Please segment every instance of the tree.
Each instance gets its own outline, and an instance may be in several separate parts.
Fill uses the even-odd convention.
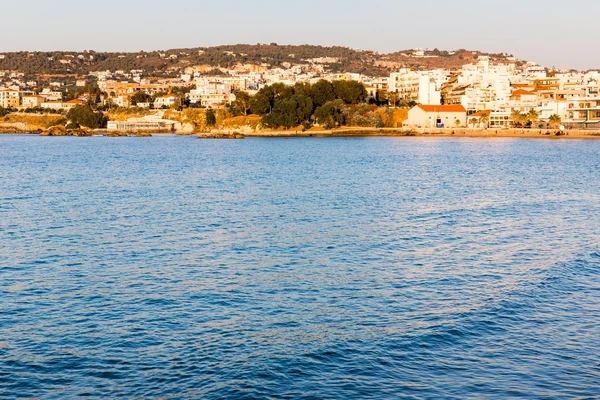
[[[334,100],[335,98],[334,88],[331,82],[324,80],[320,80],[312,86],[311,94],[312,100],[315,106],[319,107],[330,101]]]
[[[324,128],[329,129],[342,125],[345,121],[344,115],[340,105],[338,101],[331,101],[326,103],[322,106],[317,108],[315,112],[315,116],[317,123],[323,126]]]
[[[310,119],[313,109],[313,105],[312,101],[309,97],[302,95],[294,95],[289,98],[284,98],[277,101],[273,110],[270,114],[263,117],[263,123],[269,127],[276,128],[282,126],[287,129],[302,124],[305,126],[310,125]]]
[[[310,119],[313,113],[313,102],[310,97],[303,95],[295,95],[291,98],[296,104],[296,115],[298,124],[303,124],[308,122],[310,125]]]
[[[396,107],[396,105],[399,99],[399,94],[395,92],[389,92],[388,95],[388,104],[393,107]]]
[[[355,104],[362,103],[367,99],[368,94],[363,84],[359,82],[353,81],[334,81],[333,83],[334,91],[336,98],[340,99],[347,104]]]
[[[461,123],[459,119],[456,119],[455,121],[455,125],[458,129],[460,127]]]
[[[484,128],[488,128],[489,116],[486,112],[482,113],[480,119],[480,123],[483,124]]]
[[[473,128],[475,128],[476,124],[477,126],[478,120],[477,118],[471,118],[473,119],[469,119],[471,120],[469,121]]]
[[[152,97],[144,92],[136,92],[131,98],[131,103],[132,105],[136,105],[139,103],[149,103],[152,101]]]
[[[515,127],[523,126],[524,125],[523,123],[524,117],[523,119],[524,114],[517,110],[513,110],[510,116],[510,118],[513,123]]]
[[[271,110],[271,105],[269,97],[264,93],[259,92],[249,100],[250,111],[254,114],[260,115],[264,115],[268,114]]]
[[[215,126],[217,122],[215,112],[210,108],[209,107],[206,111],[206,124],[209,126]]]
[[[72,123],[76,124],[93,129],[105,128],[108,121],[102,112],[98,111],[94,111],[90,106],[86,105],[81,105],[83,106],[78,106],[72,109],[67,113],[67,117]]]
[[[312,97],[312,86],[310,83],[306,82],[297,82],[293,87],[293,91],[295,95],[302,95],[308,97]]]
[[[532,126],[539,120],[539,116],[536,110],[532,109],[527,113],[527,123],[531,125]]]
[[[548,121],[550,126],[550,127],[554,128],[558,127],[561,123],[561,118],[559,115],[555,114],[554,114],[550,116]]]
[[[231,111],[234,116],[239,115],[246,115],[250,109],[250,97],[248,93],[244,91],[239,91],[241,92],[236,93],[236,100],[233,101],[231,105]]]

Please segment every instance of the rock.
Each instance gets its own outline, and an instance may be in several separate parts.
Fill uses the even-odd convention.
[[[42,136],[65,136],[67,135],[67,131],[65,127],[61,125],[57,125],[59,126],[54,126],[49,128],[41,133],[39,134]]]
[[[67,129],[67,134],[68,136],[72,136],[87,137],[92,136],[92,132],[79,128],[78,129],[68,130]]]
[[[239,132],[212,132],[210,133],[203,133],[198,135],[198,138],[203,139],[243,139],[247,136]]]
[[[195,128],[191,123],[184,123],[181,128],[182,129],[177,132],[179,134],[191,134],[194,132]]]

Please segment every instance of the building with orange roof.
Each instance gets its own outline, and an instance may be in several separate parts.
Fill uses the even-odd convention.
[[[425,128],[462,127],[466,126],[467,122],[467,113],[465,108],[461,105],[417,105],[408,111],[408,117],[403,124],[404,126]]]

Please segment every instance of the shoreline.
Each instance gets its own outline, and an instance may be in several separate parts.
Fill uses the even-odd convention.
[[[348,138],[357,137],[404,137],[427,138],[479,138],[483,139],[504,138],[545,139],[600,139],[600,131],[593,131],[571,130],[560,132],[555,130],[525,129],[500,129],[496,130],[468,129],[409,129],[387,128],[358,128],[349,127],[330,130],[284,131],[280,130],[276,131],[265,130],[248,132],[232,129],[202,133],[158,132],[141,131],[137,132],[119,132],[103,130],[86,130],[89,135],[74,135],[67,131],[62,134],[50,135],[41,130],[29,131],[14,129],[0,129],[0,135],[20,134],[46,136],[93,136],[116,137],[142,137],[166,135],[183,136],[193,136],[204,139],[221,139],[236,136],[236,138],[304,138],[317,137],[324,138],[333,137],[337,138],[344,137]]]

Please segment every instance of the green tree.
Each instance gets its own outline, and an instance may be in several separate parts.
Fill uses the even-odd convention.
[[[310,124],[310,120],[313,113],[313,102],[309,96],[303,95],[295,95],[291,98],[296,104],[296,111],[297,123],[302,124],[306,123]]]
[[[539,119],[539,115],[537,111],[533,109],[531,109],[527,114],[527,123],[529,123],[532,127]]]
[[[335,96],[343,101],[347,104],[356,104],[365,102],[368,94],[364,86],[360,82],[352,81],[334,81],[333,83]]]
[[[312,101],[309,97],[301,95],[295,95],[289,98],[284,98],[277,101],[272,112],[263,118],[263,123],[268,126],[274,128],[283,127],[287,129],[309,121],[313,108]]]
[[[345,120],[344,114],[340,104],[336,101],[329,101],[322,106],[318,107],[315,112],[315,116],[317,123],[327,129],[331,129],[335,127],[340,126],[344,124]]]
[[[513,123],[515,127],[522,126],[523,119],[523,115],[520,111],[516,110],[513,110],[510,116],[510,118]]]
[[[554,114],[549,117],[549,125],[551,128],[555,128],[559,126],[560,125],[562,121],[560,116],[556,114]]]
[[[267,114],[271,111],[272,107],[270,100],[267,94],[259,92],[250,99],[249,104],[251,113],[263,116]]]
[[[388,104],[392,107],[396,107],[396,105],[398,102],[399,98],[399,94],[395,92],[388,92],[388,96],[387,94],[388,100]]]
[[[320,80],[312,86],[311,93],[311,97],[314,105],[318,107],[322,106],[326,103],[335,99],[334,87],[333,87],[332,83],[326,80]]]
[[[489,114],[485,112],[483,114],[482,112],[480,119],[480,123],[486,128],[488,127],[489,119]]]
[[[206,111],[206,124],[209,126],[215,126],[217,122],[215,111],[210,108],[209,107]]]
[[[241,92],[236,93],[236,99],[232,102],[231,107],[231,111],[234,116],[241,115],[247,115],[249,110],[251,109],[250,102],[250,97],[248,93],[244,91],[239,91]]]
[[[152,97],[149,95],[143,92],[136,92],[131,98],[131,102],[133,105],[137,105],[139,103],[149,103],[152,101]]]
[[[105,128],[108,120],[101,111],[94,111],[91,107],[87,105],[82,106],[78,106],[72,109],[67,113],[67,117],[72,123],[76,124],[93,129]]]
[[[302,95],[308,97],[312,97],[312,86],[310,83],[304,82],[297,82],[293,87],[294,96],[295,95]]]

